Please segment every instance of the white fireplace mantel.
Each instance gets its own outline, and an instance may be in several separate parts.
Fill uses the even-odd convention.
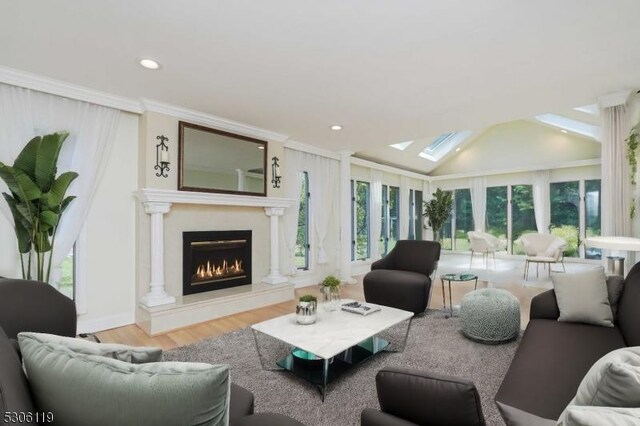
[[[233,206],[263,208],[265,213],[270,218],[270,271],[268,276],[264,278],[263,282],[271,284],[278,284],[286,282],[287,278],[281,275],[279,269],[279,242],[278,217],[283,215],[286,208],[294,204],[296,200],[282,198],[194,192],[153,189],[141,189],[136,191],[136,195],[145,208],[145,212],[151,216],[150,252],[151,256],[151,280],[149,286],[149,291],[141,300],[141,304],[148,308],[175,303],[175,297],[166,293],[164,278],[164,247],[163,216],[169,212],[173,204],[189,204],[219,206]]]

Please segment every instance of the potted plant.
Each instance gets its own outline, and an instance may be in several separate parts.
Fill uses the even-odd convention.
[[[435,193],[432,194],[433,198],[431,200],[423,202],[424,211],[423,214],[427,219],[428,223],[428,227],[432,228],[434,241],[440,241],[441,237],[441,229],[449,217],[453,208],[453,192],[449,191],[443,191],[438,188]]]
[[[340,285],[341,283],[339,279],[332,275],[326,276],[320,285],[323,298],[323,306],[325,311],[334,311],[338,309],[340,301]]]
[[[71,183],[77,178],[78,174],[70,171],[57,176],[57,164],[60,151],[65,140],[68,136],[68,132],[59,132],[42,136],[38,136],[29,141],[19,154],[12,167],[0,162],[0,177],[6,184],[11,192],[2,194],[8,204],[14,220],[14,225],[20,256],[23,278],[47,282],[50,276],[52,256],[57,231],[61,216],[75,197],[71,196],[65,197],[66,192]],[[31,274],[35,268],[35,277]]]
[[[314,295],[307,294],[300,297],[296,307],[296,322],[304,325],[311,324],[315,323],[316,319],[317,305],[317,299]]]

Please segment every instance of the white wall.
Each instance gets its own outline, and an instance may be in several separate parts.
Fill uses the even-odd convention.
[[[601,155],[601,146],[598,142],[572,134],[566,134],[547,126],[527,121],[516,121],[493,126],[477,137],[474,141],[435,170],[431,175],[436,176],[487,171],[504,170],[547,165],[551,166],[565,162],[581,160],[599,159]]]
[[[79,316],[78,323],[80,331],[94,331],[134,323],[136,270],[137,255],[135,243],[135,223],[136,201],[133,194],[138,185],[138,115],[122,113],[115,143],[101,182],[95,195],[83,233],[82,242],[78,247],[81,261],[79,281],[78,285],[86,288],[86,313]]]

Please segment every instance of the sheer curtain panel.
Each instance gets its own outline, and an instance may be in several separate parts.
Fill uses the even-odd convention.
[[[473,217],[475,230],[485,232],[486,212],[486,178],[482,177],[476,177],[471,180],[470,187]]]
[[[382,228],[382,209],[383,205],[382,194],[382,172],[371,168],[371,180],[372,184],[371,195],[371,256],[372,260],[376,260],[380,258],[379,240],[381,236]]]
[[[550,219],[550,170],[543,170],[541,171],[535,171],[533,178],[533,190],[534,212],[538,233],[549,233]]]

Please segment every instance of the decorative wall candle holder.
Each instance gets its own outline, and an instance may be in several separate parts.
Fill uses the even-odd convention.
[[[272,179],[271,181],[273,188],[280,188],[281,178],[280,171],[279,160],[276,156],[272,157]]]
[[[169,139],[163,135],[161,135],[156,138],[161,141],[156,146],[156,163],[154,169],[160,171],[156,173],[156,177],[168,177],[168,175],[164,173],[170,171],[169,164],[170,164],[169,157],[168,147],[165,143]]]

